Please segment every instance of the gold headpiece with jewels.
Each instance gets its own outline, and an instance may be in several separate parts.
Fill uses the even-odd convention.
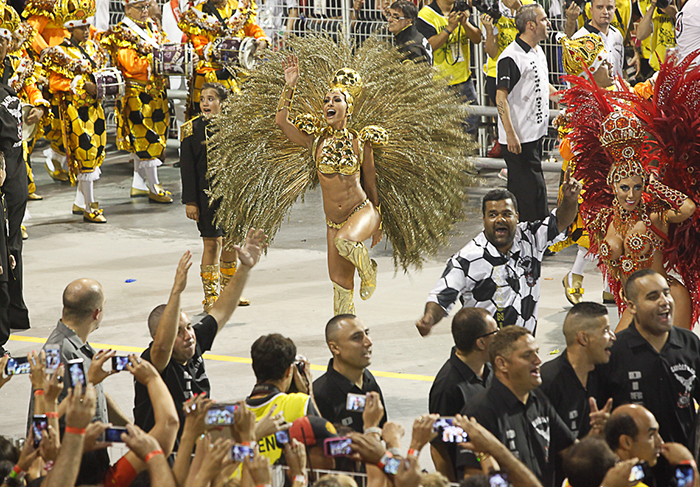
[[[64,28],[69,29],[77,27],[87,26],[89,25],[88,18],[94,15],[96,10],[95,4],[95,0],[67,0],[63,5],[63,14]]]
[[[584,66],[587,66],[591,73],[595,72],[607,58],[607,52],[604,47],[603,41],[598,35],[592,34],[587,34],[579,38],[571,39],[567,37],[562,37],[559,41],[563,47],[563,61],[566,72],[571,75],[579,76],[586,71]]]
[[[616,110],[603,120],[599,137],[601,144],[612,158],[614,162],[607,177],[607,181],[610,186],[616,185],[620,180],[637,176],[641,177],[646,185],[649,175],[640,162],[640,152],[645,139],[645,132],[639,119],[631,112],[624,110]]]
[[[5,38],[10,42],[12,42],[12,33],[16,31],[20,24],[20,18],[14,7],[3,2],[0,2],[0,10],[2,14],[2,18],[0,20],[0,37]]]
[[[355,71],[349,68],[341,68],[335,72],[330,81],[330,91],[340,91],[345,97],[348,108],[347,113],[349,116],[353,111],[354,98],[362,91],[362,80],[359,74]]]

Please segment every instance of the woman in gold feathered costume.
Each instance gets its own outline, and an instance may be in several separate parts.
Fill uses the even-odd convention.
[[[462,101],[449,94],[443,82],[433,80],[431,67],[406,61],[393,47],[373,38],[354,52],[350,44],[323,35],[289,39],[287,52],[275,52],[251,74],[240,93],[229,98],[220,116],[213,121],[214,135],[209,139],[211,198],[221,200],[216,222],[237,242],[249,227],[263,228],[268,235],[274,235],[296,199],[317,183],[321,184],[327,228],[329,274],[334,288],[334,314],[354,313],[353,282],[355,268],[361,280],[360,297],[367,300],[376,288],[377,266],[362,241],[372,238],[372,247],[386,234],[393,247],[394,262],[404,268],[421,266],[424,254],[434,255],[440,246],[446,244],[452,224],[463,217],[464,188],[469,184],[467,153],[475,146],[462,129],[463,113],[457,106]]]

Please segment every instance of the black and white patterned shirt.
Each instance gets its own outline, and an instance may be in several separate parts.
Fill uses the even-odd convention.
[[[536,329],[540,291],[540,277],[543,253],[550,245],[563,239],[566,235],[566,231],[560,234],[557,226],[556,209],[542,221],[518,223],[513,243],[508,255],[501,254],[487,239],[483,231],[458,252],[449,259],[443,274],[430,293],[427,301],[437,303],[448,313],[459,297],[463,307],[477,307],[484,308],[490,312],[500,327],[511,325],[524,326],[534,334]]]

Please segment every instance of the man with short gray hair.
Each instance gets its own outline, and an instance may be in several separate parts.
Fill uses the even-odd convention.
[[[497,63],[497,81],[496,104],[498,112],[498,127],[499,141],[508,171],[507,189],[518,199],[520,222],[543,220],[548,214],[547,191],[541,164],[543,141],[549,127],[549,95],[556,90],[549,83],[549,70],[546,56],[539,43],[547,39],[550,25],[544,10],[538,3],[521,6],[515,17],[515,23],[519,33],[511,44],[502,51]]]

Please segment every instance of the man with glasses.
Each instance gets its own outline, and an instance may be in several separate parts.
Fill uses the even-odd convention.
[[[150,0],[125,0],[125,16],[122,21],[101,36],[101,42],[112,58],[113,65],[120,69],[126,83],[125,97],[116,99],[117,148],[134,154],[134,171],[130,197],[148,196],[149,200],[156,203],[172,203],[172,196],[159,183],[157,169],[163,162],[169,125],[169,110],[166,92],[168,79],[154,72],[151,65],[151,53],[169,41],[166,36],[149,17]]]
[[[398,0],[389,7],[387,15],[388,25],[388,29],[395,37],[395,43],[400,52],[405,54],[406,58],[418,62],[426,62],[432,65],[432,49],[427,39],[419,32],[414,24],[418,14],[417,7],[411,2],[407,0]]]
[[[561,188],[562,197],[557,208],[541,221],[518,223],[518,202],[512,193],[503,189],[492,189],[483,197],[482,208],[484,230],[448,260],[445,270],[428,297],[423,317],[415,324],[422,336],[428,335],[432,327],[448,314],[458,298],[464,307],[477,307],[486,309],[494,318],[501,328],[508,325],[524,326],[534,334],[537,324],[542,258],[547,247],[564,238],[568,226],[576,216],[581,183],[571,178],[568,170]]]
[[[568,313],[564,321],[563,330],[567,347],[559,356],[543,365],[541,369],[542,381],[541,389],[548,397],[560,416],[578,438],[583,438],[591,428],[589,417],[590,411],[589,398],[598,398],[599,386],[598,377],[594,371],[597,365],[609,362],[615,335],[611,329],[607,308],[602,304],[591,302],[582,302],[575,305]]]
[[[466,405],[490,383],[491,373],[488,350],[494,336],[499,331],[496,321],[484,308],[462,308],[454,317],[452,323],[452,335],[455,343],[448,360],[439,371],[431,388],[429,396],[429,410],[431,414],[437,413],[441,416],[453,416],[461,412]],[[461,448],[454,443],[443,443],[439,437],[431,443],[431,454],[437,470],[454,482],[464,477],[464,466],[459,464],[459,452]]]

